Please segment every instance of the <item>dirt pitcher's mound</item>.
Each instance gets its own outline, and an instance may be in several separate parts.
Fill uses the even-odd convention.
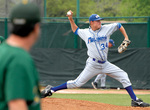
[[[79,100],[69,99],[52,98],[51,98],[46,98],[42,99],[42,110],[150,110],[150,107],[146,108],[134,107],[118,106],[114,105],[101,103],[88,101]]]

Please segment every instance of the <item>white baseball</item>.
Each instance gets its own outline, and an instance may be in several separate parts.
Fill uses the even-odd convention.
[[[120,90],[119,86],[117,89],[118,90]]]
[[[71,15],[71,12],[69,11],[68,10],[67,15]]]

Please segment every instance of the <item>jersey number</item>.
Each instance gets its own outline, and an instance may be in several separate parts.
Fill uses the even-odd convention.
[[[104,50],[105,48],[105,44],[101,44],[101,50]],[[108,43],[106,43],[106,47],[108,47]]]
[[[103,44],[101,44],[101,50],[104,50],[105,49],[105,45]]]

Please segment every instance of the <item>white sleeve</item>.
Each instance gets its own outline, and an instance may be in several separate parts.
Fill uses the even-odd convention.
[[[75,33],[75,34],[81,36],[79,37],[85,41],[86,37],[86,30],[84,29],[80,29],[78,28]]]
[[[120,28],[120,23],[113,23],[107,26],[109,26],[109,37],[111,35]]]

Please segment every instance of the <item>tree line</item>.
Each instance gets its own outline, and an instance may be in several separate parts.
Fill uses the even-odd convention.
[[[80,0],[80,17],[87,17],[94,13],[96,13],[103,17],[115,17],[120,16],[118,17],[125,16],[150,16],[150,0]],[[77,3],[76,0],[47,0],[47,17],[65,17],[66,13],[68,10],[72,10],[74,12],[74,16],[76,16],[76,8]]]
[[[100,15],[102,17],[119,17],[138,16],[150,16],[150,0],[80,0],[80,17],[89,17],[90,15],[95,13]],[[76,13],[77,7],[77,0],[46,0],[46,13],[47,12],[46,16],[49,17],[66,17],[66,14],[68,10],[72,10],[74,13],[74,17],[76,17],[77,11]],[[11,11],[11,8],[21,0],[0,0],[0,17],[8,17],[9,12]],[[44,2],[45,0],[28,0],[37,3],[41,9],[42,14],[41,14],[44,18]]]

